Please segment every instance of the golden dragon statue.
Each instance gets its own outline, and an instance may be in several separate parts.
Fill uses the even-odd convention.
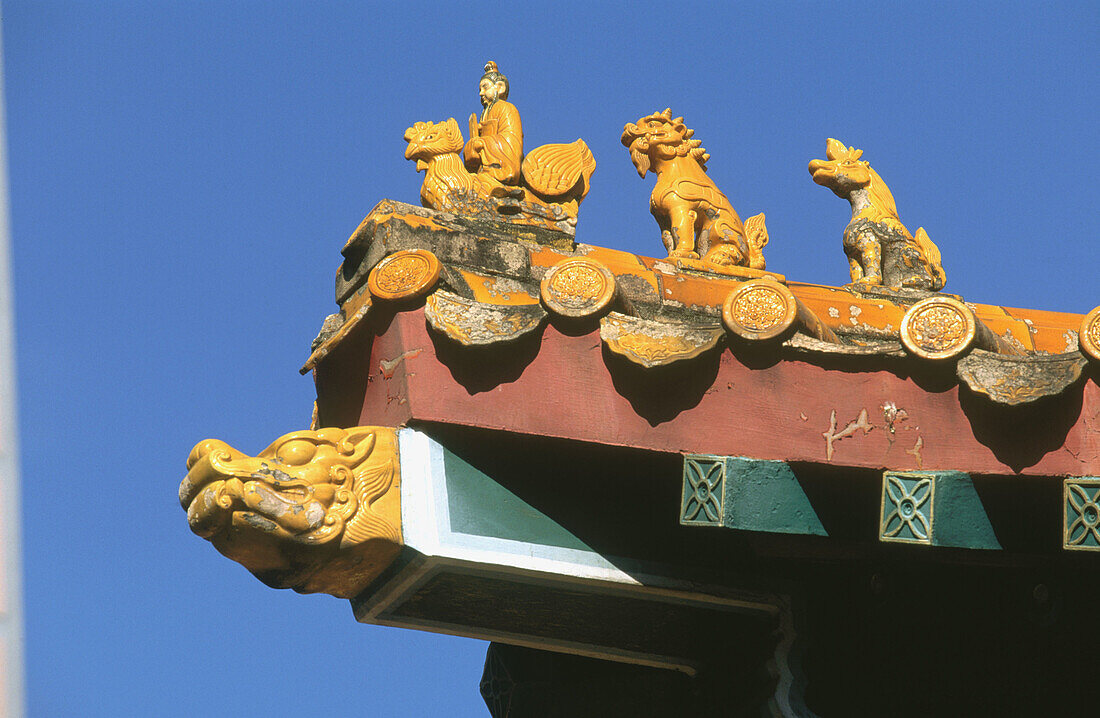
[[[846,146],[837,139],[828,138],[826,160],[814,159],[808,167],[814,182],[829,188],[838,196],[851,202],[852,218],[843,233],[843,247],[848,258],[852,285],[879,285],[891,289],[909,288],[930,291],[941,290],[946,281],[939,250],[922,227],[913,236],[899,219],[894,198],[888,187],[867,161],[861,160],[862,150]]]
[[[193,532],[211,541],[220,552],[245,566],[264,583],[277,588],[293,588],[300,592],[323,592],[350,599],[395,558],[402,544],[399,487],[399,469],[396,430],[382,427],[358,427],[349,429],[329,428],[285,434],[254,458],[212,438],[196,444],[187,461],[188,472],[180,487],[179,498]]]
[[[727,198],[705,172],[709,155],[697,139],[693,139],[694,131],[685,126],[682,117],[673,118],[669,108],[662,112],[653,113],[625,126],[621,138],[622,144],[628,148],[633,163],[642,178],[651,170],[657,175],[657,182],[651,195],[650,208],[662,231],[662,239],[671,258],[700,259],[711,268],[742,267],[763,270],[766,264],[761,249],[769,242],[763,214],[756,215],[743,223]]]

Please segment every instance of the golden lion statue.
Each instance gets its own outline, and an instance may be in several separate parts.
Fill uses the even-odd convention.
[[[188,472],[178,493],[193,533],[210,540],[220,552],[245,566],[264,583],[277,588],[291,587],[300,592],[322,592],[351,599],[396,558],[402,543],[396,430],[382,427],[360,427],[349,429],[332,428],[288,433],[253,458],[218,440],[209,439],[196,444],[187,461]]]
[[[882,178],[861,158],[862,150],[849,147],[831,137],[827,141],[827,160],[812,160],[808,168],[814,182],[829,188],[838,196],[851,202],[852,218],[843,233],[843,248],[849,260],[852,285],[880,285],[891,289],[908,288],[937,291],[945,285],[946,280],[939,251],[922,227],[918,229],[915,238],[900,221],[892,194]]]
[[[457,122],[452,118],[442,122],[416,122],[403,136],[408,143],[405,158],[416,161],[417,170],[426,172],[421,189],[422,204],[432,209],[475,214],[489,206],[503,215],[524,214],[556,220],[568,219],[575,223],[579,205],[589,190],[589,180],[595,169],[595,161],[589,148],[581,138],[572,143],[542,145],[526,155],[522,163],[523,186],[507,186],[486,173],[472,173],[467,171],[460,153],[464,146],[464,139]]]
[[[682,117],[672,118],[670,108],[662,112],[651,114],[625,126],[621,139],[641,177],[651,171],[657,174],[657,182],[651,195],[650,208],[662,231],[662,239],[671,258],[702,259],[704,263],[719,267],[740,266],[763,270],[766,264],[761,249],[769,242],[763,214],[751,217],[743,224],[730,202],[706,173],[705,163],[709,157],[700,140],[692,139],[694,131],[686,128]]]

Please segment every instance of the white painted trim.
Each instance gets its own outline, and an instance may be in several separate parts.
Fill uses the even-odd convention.
[[[442,447],[422,433],[413,429],[403,428],[398,431],[401,478],[401,494],[402,532],[405,545],[427,555],[432,555],[438,542],[434,507],[431,497],[431,477],[442,470]]]

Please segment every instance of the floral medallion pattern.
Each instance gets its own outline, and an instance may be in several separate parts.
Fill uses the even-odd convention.
[[[1100,550],[1100,478],[1067,478],[1064,483],[1063,509],[1064,517],[1064,548],[1072,550]]]
[[[689,455],[684,457],[684,472],[683,493],[680,523],[684,524],[722,526],[723,501],[726,469],[725,460],[721,457],[700,455]]]
[[[883,479],[882,509],[880,527],[880,540],[928,544],[932,544],[934,477],[926,474],[896,473],[886,472]]]

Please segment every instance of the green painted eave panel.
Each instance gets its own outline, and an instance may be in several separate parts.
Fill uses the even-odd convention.
[[[444,463],[450,526],[452,532],[591,552],[592,549],[559,524],[524,501],[493,479],[448,450],[444,449]]]
[[[1002,546],[996,536],[984,505],[971,477],[966,473],[955,471],[927,471],[905,472],[888,471],[883,474],[882,497],[882,511],[880,521],[880,540],[884,541],[970,549],[1001,550]]]
[[[827,532],[790,466],[784,462],[708,455],[687,455],[684,459],[684,485],[681,509],[681,523],[685,525],[710,525],[742,530],[777,533],[826,536]]]
[[[827,532],[789,465],[779,461],[765,461],[734,457],[726,460],[728,485],[725,495],[724,525],[731,528],[778,533],[826,536]]]

